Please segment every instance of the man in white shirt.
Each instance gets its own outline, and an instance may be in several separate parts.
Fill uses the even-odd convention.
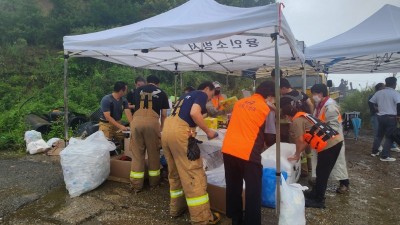
[[[400,93],[395,90],[397,83],[397,79],[394,77],[389,77],[385,79],[386,87],[383,89],[375,93],[373,97],[369,100],[370,102],[378,105],[378,113],[377,113],[379,125],[378,128],[378,138],[374,141],[371,156],[377,156],[380,154],[378,150],[382,140],[385,136],[385,141],[383,147],[380,158],[381,161],[395,161],[395,158],[390,157],[390,149],[392,145],[393,141],[391,135],[397,126],[397,120],[400,116]]]

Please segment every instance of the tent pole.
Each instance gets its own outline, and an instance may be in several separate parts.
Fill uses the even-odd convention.
[[[281,139],[280,134],[280,76],[279,53],[279,47],[278,43],[279,37],[279,30],[278,26],[275,26],[275,81],[275,91],[276,113],[276,166],[276,197],[277,195],[276,204],[276,213],[279,218],[280,212],[280,196],[281,198],[280,191],[281,172],[280,153],[280,143]]]
[[[177,100],[177,84],[178,74],[179,76],[178,71],[178,63],[175,62],[174,64],[175,66],[174,86],[175,91],[174,95],[174,99],[173,104],[175,104]]]
[[[253,82],[253,93],[255,93],[256,87],[256,80],[254,77]]]
[[[173,103],[177,102],[176,101],[177,95],[177,81],[178,75],[176,72],[175,74],[174,88],[175,90],[174,95],[174,99]]]
[[[306,67],[304,65],[303,69],[302,80],[302,88],[303,92],[307,94],[306,89],[307,89],[306,85],[307,83],[307,79],[306,75],[307,75],[306,71]]]
[[[64,54],[64,124],[64,140],[67,147],[69,137],[68,136],[68,96],[68,89],[67,91],[68,86],[67,82],[68,70],[68,61],[69,55],[65,53]]]
[[[180,87],[181,95],[183,92],[183,75],[184,74],[180,73]]]

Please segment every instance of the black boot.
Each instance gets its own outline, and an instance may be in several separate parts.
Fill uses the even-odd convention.
[[[243,219],[238,217],[234,217],[236,218],[232,218],[232,225],[243,225]]]
[[[307,190],[303,192],[305,197],[306,198],[310,199],[314,199],[316,197],[316,193],[315,193],[314,189],[310,190]]]
[[[243,217],[243,213],[240,214],[239,212],[239,215],[236,215],[232,217],[232,225],[242,225],[244,224],[243,219],[244,215]]]
[[[305,207],[312,208],[319,208],[324,209],[325,207],[325,201],[323,200],[319,200],[315,198],[305,198]]]

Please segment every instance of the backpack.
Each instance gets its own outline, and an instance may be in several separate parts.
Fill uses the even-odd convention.
[[[298,95],[297,96],[287,95],[282,95],[282,98],[286,97],[291,99],[291,105],[293,106],[300,111],[308,113],[311,113],[309,107],[306,102],[306,101],[303,100],[304,97],[302,93],[298,91]]]

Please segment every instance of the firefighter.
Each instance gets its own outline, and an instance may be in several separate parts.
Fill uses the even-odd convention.
[[[219,222],[220,218],[220,214],[211,212],[208,196],[206,191],[207,183],[205,172],[203,168],[203,164],[197,144],[193,139],[195,132],[195,127],[198,126],[203,130],[210,139],[216,137],[217,133],[207,127],[202,115],[206,112],[206,103],[213,97],[215,86],[210,82],[203,82],[198,88],[198,90],[187,93],[182,96],[175,105],[170,116],[166,119],[164,129],[162,135],[162,147],[167,160],[169,170],[170,198],[170,216],[177,217],[184,213],[188,206],[192,224],[215,224]]]
[[[166,116],[166,110],[169,109],[169,105],[168,98],[165,92],[159,88],[159,79],[153,75],[147,76],[147,85],[138,88],[135,92],[135,110],[130,128],[131,128],[131,132],[130,149],[133,155],[131,166],[130,178],[132,187],[136,193],[141,191],[143,187],[145,166],[145,156],[147,150],[148,160],[148,171],[150,188],[158,185],[160,180],[160,150],[161,144],[160,139],[160,135]],[[161,119],[161,127],[160,124],[160,117]]]
[[[134,106],[135,96],[135,90],[140,87],[146,85],[146,80],[142,77],[140,76],[135,79],[135,87],[129,91],[127,95],[127,99],[129,104],[129,108],[131,109],[132,114],[134,113],[135,105]]]
[[[328,96],[328,87],[324,84],[316,84],[311,87],[311,92],[313,96],[314,102],[316,103],[316,107],[313,115],[318,118],[322,121],[328,124],[338,132],[341,133],[343,132],[341,114],[338,107],[337,102]],[[339,185],[335,192],[340,194],[344,194],[349,192],[349,185],[350,185],[346,162],[345,153],[345,145],[343,141],[343,145],[337,160],[335,166],[332,171],[330,177],[331,180],[339,180]],[[316,157],[313,155],[314,162],[316,162]]]
[[[274,82],[269,81],[265,81],[258,86],[254,95],[243,99],[235,103],[232,114],[222,147],[225,171],[226,189],[226,208],[227,216],[232,219],[232,224],[249,224],[256,225],[261,223],[261,201],[262,175],[261,154],[264,149],[264,139],[265,121],[270,111],[266,101],[270,102],[274,100],[275,92]],[[242,200],[243,180],[244,178],[246,186],[245,191],[245,215],[243,219],[243,205]]]
[[[296,161],[300,159],[301,153],[305,150],[308,145],[317,151],[318,155],[318,160],[316,166],[316,183],[314,188],[310,191],[304,193],[305,197],[305,206],[315,208],[325,208],[325,194],[329,177],[338,157],[342,147],[344,138],[342,134],[336,131],[331,127],[320,120],[304,112],[298,111],[299,110],[291,105],[287,105],[282,108],[282,115],[286,117],[291,122],[290,133],[296,145],[296,153],[288,159]]]
[[[121,123],[122,113],[124,112],[129,122],[130,122],[132,118],[131,113],[129,109],[127,100],[124,97],[127,91],[127,84],[121,81],[117,81],[114,85],[113,93],[107,95],[102,98],[101,103],[101,109],[102,113],[100,117],[99,126],[99,130],[103,132],[105,136],[109,141],[114,139],[117,143],[121,144],[123,143],[124,135],[121,131],[127,131],[129,128],[125,126]]]

